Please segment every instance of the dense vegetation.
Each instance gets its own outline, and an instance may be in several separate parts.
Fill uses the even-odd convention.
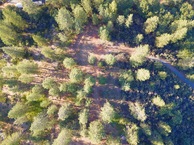
[[[166,60],[185,74],[188,79],[194,82],[194,12],[192,0],[110,0],[47,0],[44,5],[38,6],[30,0],[22,0],[23,10],[11,5],[0,9],[0,107],[0,145],[31,144],[43,144],[64,145],[82,142],[86,144],[97,144],[118,145],[125,143],[132,145],[142,144],[165,145],[192,145],[194,141],[194,90],[159,61],[151,60],[149,56]],[[115,52],[107,45],[114,43],[119,46],[122,42],[126,49],[117,48],[119,52]],[[97,49],[96,44],[89,44],[90,39],[102,41],[104,45]],[[94,49],[95,53],[90,53],[89,49]],[[82,36],[88,29],[90,33]],[[0,0],[0,5],[7,1]],[[85,39],[84,45],[79,41]],[[97,51],[104,52],[99,56]],[[94,36],[98,28],[98,36]],[[108,53],[104,53],[105,49]]]

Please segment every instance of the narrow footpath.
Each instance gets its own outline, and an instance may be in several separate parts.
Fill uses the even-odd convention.
[[[159,61],[160,62],[174,73],[181,81],[185,83],[189,86],[194,90],[194,82],[193,82],[186,78],[184,74],[178,70],[176,68],[166,61],[162,59],[150,56],[146,57],[151,60]]]

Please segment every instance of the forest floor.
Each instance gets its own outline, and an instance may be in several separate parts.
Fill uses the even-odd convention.
[[[88,62],[88,55],[92,55],[96,57],[98,61],[103,60],[105,55],[110,53],[112,54],[127,53],[131,54],[134,50],[133,48],[128,47],[121,43],[117,43],[106,41],[103,40],[98,37],[98,27],[97,27],[90,25],[86,27],[84,31],[77,36],[76,40],[70,47],[74,52],[74,57],[76,61],[77,61],[79,66],[82,71],[95,77],[96,79],[100,74],[109,78],[109,84],[101,86],[97,81],[97,83],[94,87],[92,96],[93,98],[90,110],[91,116],[90,120],[94,120],[98,118],[98,114],[105,100],[103,99],[102,94],[107,88],[111,88],[112,86],[112,94],[116,97],[120,96],[120,89],[110,84],[114,84],[114,78],[110,77],[111,72],[112,73],[117,74],[119,73],[119,69],[115,67],[109,68],[105,70],[105,69],[99,67],[95,64],[96,65],[90,65]]]
[[[85,28],[83,32],[78,35],[75,40],[75,41],[70,47],[73,53],[72,54],[75,59],[78,63],[79,67],[82,71],[95,77],[96,78],[100,75],[102,75],[108,77],[108,82],[110,82],[106,85],[101,85],[97,82],[93,89],[92,97],[92,101],[90,109],[90,116],[89,120],[92,121],[98,119],[99,117],[100,108],[101,108],[106,100],[103,95],[104,95],[103,92],[105,92],[111,88],[111,93],[109,93],[107,97],[111,95],[114,98],[120,98],[121,93],[121,89],[115,86],[115,80],[111,75],[111,74],[118,75],[119,73],[119,68],[115,67],[110,67],[107,69],[101,68],[96,65],[98,64],[92,65],[91,66],[88,62],[88,55],[92,55],[96,57],[98,61],[103,60],[105,55],[108,54],[117,54],[122,53],[130,55],[134,52],[134,49],[124,45],[125,44],[114,42],[110,42],[102,40],[98,37],[98,27],[90,25]],[[193,86],[192,82],[189,81],[185,76],[169,63],[162,59],[151,56],[147,56],[148,59],[158,61],[162,63],[175,74],[176,74],[178,78],[194,89]],[[89,144],[90,143],[86,140],[88,139],[81,138],[81,140],[77,139],[74,140],[71,145]]]

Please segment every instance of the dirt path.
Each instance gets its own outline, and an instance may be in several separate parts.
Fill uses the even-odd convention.
[[[184,73],[183,73],[178,70],[168,62],[167,61],[160,58],[157,58],[152,56],[148,56],[147,58],[152,60],[159,61],[160,62],[173,72],[181,81],[185,83],[189,86],[194,90],[194,83],[185,77]]]
[[[134,49],[119,43],[110,42],[102,40],[98,37],[98,27],[92,26],[93,25],[88,25],[84,30],[84,31],[77,36],[75,43],[73,43],[70,47],[73,52],[75,52],[73,56],[78,63],[79,64],[79,68],[84,72],[88,74],[90,74],[96,77],[102,74],[103,75],[109,76],[111,72],[115,72],[116,70],[118,73],[118,69],[116,68],[113,70],[106,70],[106,72],[105,72],[100,68],[96,65],[90,65],[88,62],[88,56],[91,54],[95,56],[98,60],[104,59],[104,55],[112,53],[112,54],[125,53],[129,54],[130,56],[134,51]],[[109,86],[101,86],[97,83],[93,90],[92,98],[92,102],[90,110],[91,117],[90,121],[97,119],[99,115],[100,109],[104,103],[106,101],[105,100],[102,96],[102,91],[106,91],[106,87],[111,87]],[[146,57],[151,60],[155,60],[161,62],[175,74],[179,77],[178,78],[194,89],[194,84],[188,79],[179,71],[167,62],[164,60],[154,57],[150,56]],[[119,95],[119,90],[117,89],[118,90],[114,92],[115,94],[113,95]]]
[[[118,71],[116,70],[106,70],[106,72],[104,72],[102,68],[100,68],[96,65],[90,65],[88,62],[88,56],[91,55],[95,56],[98,59],[96,60],[100,60],[104,59],[104,55],[112,53],[112,54],[117,53],[123,52],[132,53],[134,50],[120,43],[115,43],[102,40],[98,37],[98,27],[97,27],[89,25],[84,29],[84,31],[77,36],[75,43],[74,43],[69,47],[75,52],[73,57],[74,57],[76,61],[79,65],[79,68],[84,72],[88,74],[90,74],[96,78],[100,75],[107,76],[109,76],[112,71]],[[100,86],[97,82],[93,89],[92,98],[92,102],[90,110],[91,118],[88,120],[92,121],[96,119],[98,119],[99,115],[100,109],[103,105],[106,99],[102,99],[102,92],[106,90],[106,87],[110,87],[108,86]],[[117,89],[115,92],[114,90],[114,95],[119,95],[120,92]]]

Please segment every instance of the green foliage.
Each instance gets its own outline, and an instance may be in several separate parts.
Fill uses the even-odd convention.
[[[106,145],[122,145],[119,138],[112,137],[110,136],[107,140]]]
[[[187,2],[184,2],[181,6],[180,10],[181,14],[181,19],[192,19],[194,16],[194,11],[192,5]]]
[[[50,89],[56,87],[56,83],[53,78],[47,77],[49,78],[47,78],[42,82],[42,86],[46,89]]]
[[[152,103],[157,106],[161,107],[165,106],[165,102],[164,101],[160,96],[157,96],[152,99]]]
[[[73,68],[70,73],[69,76],[71,82],[74,83],[79,83],[83,81],[83,74],[81,70],[77,68]]]
[[[88,85],[90,84],[85,84],[83,90],[84,88],[84,91],[88,94],[90,94],[92,91],[92,86]]]
[[[180,67],[184,70],[191,69],[194,67],[194,57],[190,57],[192,58],[187,58],[181,59],[179,60],[177,65]]]
[[[149,45],[140,45],[140,46],[135,48],[135,52],[131,55],[130,60],[130,61],[133,67],[134,65],[134,67],[142,65],[143,63],[146,59],[146,57],[149,51]]]
[[[19,72],[22,74],[33,74],[38,73],[38,65],[36,63],[32,62],[31,62],[28,60],[24,60],[20,62],[19,62],[17,66],[18,73]]]
[[[174,31],[176,32],[172,34],[172,40],[170,40],[174,43],[175,43],[180,40],[181,40],[186,37],[188,29],[187,28],[183,28],[181,29],[180,29],[176,31]]]
[[[92,5],[91,0],[81,0],[81,4],[88,15],[92,15],[92,10],[93,12],[92,8]]]
[[[123,15],[119,15],[117,18],[117,22],[121,27],[125,22],[125,16]]]
[[[125,71],[121,72],[121,73],[119,77],[119,82],[121,83],[122,89],[122,90],[129,91],[130,89],[130,84],[134,79],[133,75],[131,70],[127,70],[129,71]]]
[[[47,110],[47,114],[50,115],[54,115],[54,113],[56,113],[58,109],[59,108],[55,105],[51,105]]]
[[[16,119],[26,114],[28,110],[28,105],[27,105],[23,103],[18,102],[18,103],[15,104],[9,112],[8,115],[9,118],[13,118]]]
[[[2,49],[5,53],[13,58],[23,58],[26,53],[25,49],[21,47],[2,47]]]
[[[106,40],[109,41],[110,39],[110,35],[108,30],[105,26],[101,26],[103,27],[100,27],[99,31],[99,35],[102,40]]]
[[[41,54],[42,54],[47,58],[51,59],[52,60],[61,60],[63,58],[62,54],[64,53],[62,52],[58,49],[53,50],[52,48],[47,47],[43,47],[41,50]],[[60,51],[57,51],[58,50]]]
[[[108,102],[107,101],[101,109],[100,116],[103,121],[107,123],[108,123],[112,122],[115,117],[116,113],[114,110],[114,109],[110,103]]]
[[[59,96],[60,92],[59,88],[56,86],[49,89],[49,95],[54,96]]]
[[[98,80],[99,84],[103,85],[107,83],[107,80],[105,76],[104,78],[101,74],[99,77],[98,75]]]
[[[145,69],[138,69],[137,72],[136,79],[141,81],[145,81],[149,79],[150,78],[150,74],[149,70]]]
[[[77,85],[73,83],[65,82],[61,84],[60,87],[60,91],[63,92],[72,93],[72,94],[76,92],[77,88]]]
[[[91,77],[86,78],[84,82],[84,84],[86,84],[90,86],[94,86],[95,84],[95,79],[94,78],[90,76]]]
[[[108,54],[104,56],[105,60],[105,61],[108,65],[112,65],[111,66],[115,64],[116,60],[115,56],[112,55],[112,54]]]
[[[138,44],[139,45],[142,41],[144,38],[143,34],[138,34],[135,39],[136,44]]]
[[[160,121],[158,124],[158,129],[161,135],[162,134],[166,136],[170,135],[168,134],[171,133],[171,128],[167,123]]]
[[[86,99],[87,93],[83,90],[79,90],[77,91],[76,100],[76,105],[80,106],[81,105],[83,100]]]
[[[64,67],[68,69],[73,69],[71,68],[75,67],[76,63],[73,58],[65,58],[63,62]]]
[[[97,121],[94,121],[90,123],[88,132],[90,140],[94,143],[99,143],[102,139],[104,135],[104,127],[100,121],[96,120]]]
[[[70,12],[64,7],[63,7],[59,9],[58,13],[55,18],[57,23],[58,23],[58,25],[60,29],[60,30],[64,30],[66,33],[67,31],[67,33],[72,31],[74,27],[74,21],[73,17],[72,17]]]
[[[33,93],[42,94],[44,93],[44,90],[42,86],[40,85],[35,85],[32,89],[32,91]]]
[[[38,8],[36,4],[32,2],[34,1],[30,0],[22,0],[22,2],[23,10],[29,14],[29,15],[33,15],[38,14]]]
[[[47,43],[46,39],[39,35],[33,35],[32,37],[34,41],[35,41],[38,46],[46,46],[47,44]]]
[[[127,123],[125,134],[126,134],[126,138],[127,142],[131,145],[138,145],[139,141],[138,132],[139,129],[137,125],[133,123],[129,123],[128,125]]]
[[[167,77],[167,73],[163,71],[160,71],[158,74],[161,79],[163,80]]]
[[[95,63],[97,59],[94,55],[90,54],[88,57],[88,63],[91,64],[95,64]]]
[[[1,145],[19,145],[21,140],[21,133],[17,132],[13,133],[9,136],[4,139],[1,143]]]
[[[131,102],[130,101],[129,106],[130,111],[134,118],[142,122],[144,122],[147,118],[147,116],[145,112],[145,108],[138,102],[133,103]]]
[[[10,7],[5,7],[7,8],[4,8],[2,12],[4,16],[4,21],[6,21],[6,23],[10,23],[14,26],[21,30],[23,30],[27,28],[28,26],[27,22],[24,20],[23,19],[19,14]]]
[[[33,82],[34,78],[32,75],[26,74],[21,74],[18,79],[20,81],[23,83],[28,84],[32,82]]]
[[[132,25],[133,21],[133,14],[132,14],[128,15],[128,16],[125,22],[126,27],[128,28]]]
[[[144,24],[145,33],[148,34],[155,31],[159,22],[159,18],[157,16],[153,16],[153,17],[148,18]]]
[[[34,92],[30,93],[30,94],[26,96],[27,101],[31,102],[34,101],[39,101],[43,100],[44,96],[43,94],[35,93],[37,92]]]
[[[162,137],[159,132],[158,133],[155,129],[152,133],[152,134],[149,138],[150,142],[154,145],[164,145]]]
[[[78,117],[79,123],[79,124],[85,127],[88,121],[89,110],[87,109],[83,109],[79,114],[79,119]]]
[[[187,49],[182,49],[184,50],[179,50],[177,56],[178,58],[182,59],[187,58],[191,58],[192,56],[192,52],[191,52]]]
[[[67,82],[63,82],[65,83],[61,84],[60,89],[61,92],[63,92],[75,94],[77,90],[78,86],[76,84]]]
[[[63,128],[59,134],[58,135],[58,136],[54,141],[52,145],[69,145],[70,141],[71,143],[72,135],[72,131],[68,129],[64,128]]]
[[[152,133],[151,128],[148,124],[142,123],[140,124],[142,131],[143,129],[143,133],[147,136],[151,136]]]
[[[99,24],[99,20],[98,15],[94,13],[92,16],[92,24],[94,25],[98,25]]]
[[[72,108],[70,107],[72,107],[70,103],[66,103],[64,104],[60,107],[60,108],[58,112],[58,119],[63,120],[63,121],[67,119],[72,113]]]
[[[12,26],[9,24],[4,23],[6,22],[0,21],[0,38],[4,44],[14,46],[12,45],[17,46],[18,46],[19,42],[20,42],[20,35],[14,30],[13,26]]]
[[[171,38],[172,40],[172,35],[165,33],[157,37],[156,38],[155,44],[158,48],[162,48],[170,43]]]
[[[42,102],[40,103],[40,107],[45,108],[47,108],[51,103],[51,102],[48,98],[44,98]]]
[[[34,119],[31,125],[30,129],[33,133],[34,136],[37,136],[41,134],[41,132],[45,130],[46,129],[47,129],[51,128],[50,124],[49,119],[45,113],[41,113],[37,115]]]
[[[93,0],[93,3],[96,9],[98,9],[100,5],[104,3],[104,0]]]
[[[126,82],[130,82],[134,80],[132,73],[132,71],[130,70],[126,71],[121,72],[120,76],[119,77],[119,81],[122,83]]]
[[[13,65],[9,66],[6,66],[2,68],[3,75],[4,74],[5,74],[7,78],[19,77],[18,76],[20,75],[17,70],[16,66],[11,66]]]
[[[87,15],[83,8],[79,5],[77,5],[73,10],[73,14],[75,18],[75,26],[78,33],[80,30],[87,21]]]

